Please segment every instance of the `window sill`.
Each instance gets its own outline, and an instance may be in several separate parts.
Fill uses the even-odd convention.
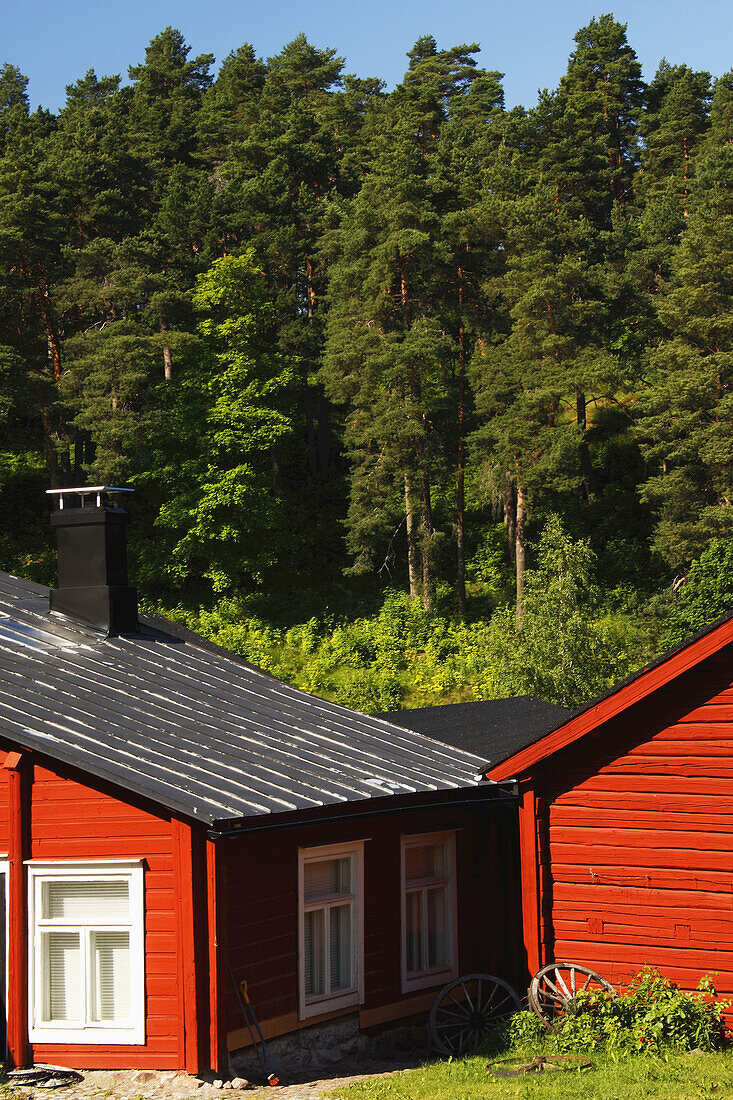
[[[402,993],[405,994],[433,987],[439,987],[444,985],[458,977],[458,971],[452,967],[447,967],[438,971],[433,971],[428,974],[415,975],[414,977],[403,977],[402,986]]]
[[[299,1019],[309,1019],[334,1013],[344,1009],[358,1007],[360,1000],[359,991],[351,991],[343,996],[333,997],[305,1004],[302,1008]]]
[[[97,1028],[93,1027],[79,1028],[57,1028],[49,1026],[31,1028],[29,1035],[29,1042],[47,1045],[61,1044],[90,1045],[145,1045],[144,1028]]]

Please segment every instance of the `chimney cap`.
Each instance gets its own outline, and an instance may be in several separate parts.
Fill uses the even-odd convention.
[[[81,497],[81,507],[94,507],[94,503],[88,504],[86,498],[96,495],[96,508],[102,508],[102,494],[121,493],[131,493],[135,491],[131,488],[104,486],[87,486],[81,487],[58,488],[46,490],[46,495],[58,495],[58,511],[64,510],[64,496],[73,495]]]

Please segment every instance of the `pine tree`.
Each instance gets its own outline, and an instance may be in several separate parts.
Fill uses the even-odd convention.
[[[645,485],[645,497],[656,506],[659,517],[655,543],[676,570],[683,569],[700,551],[711,534],[727,534],[731,528],[731,500],[733,496],[733,145],[726,143],[699,160],[691,188],[689,218],[673,260],[671,286],[659,305],[659,316],[668,336],[651,359],[656,378],[643,406],[645,414],[641,424],[653,473]]]

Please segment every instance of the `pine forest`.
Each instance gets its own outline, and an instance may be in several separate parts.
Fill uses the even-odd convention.
[[[717,76],[663,60],[648,84],[623,24],[603,13],[576,33],[563,79],[530,109],[505,107],[501,73],[482,68],[478,44],[441,48],[429,34],[417,39],[397,88],[347,74],[337,50],[316,48],[302,34],[266,61],[245,43],[215,66],[212,54],[195,55],[176,28],[163,29],[125,76],[87,73],[70,85],[59,113],[30,108],[25,75],[8,60],[0,72],[0,568],[45,584],[54,583],[55,558],[45,488],[84,484],[133,486],[131,561],[142,604],[173,617],[293,684],[368,712],[526,693],[575,708],[733,608],[733,73]]]

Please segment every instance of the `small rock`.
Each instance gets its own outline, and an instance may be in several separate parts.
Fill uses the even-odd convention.
[[[213,1087],[217,1089],[222,1089],[224,1084],[223,1080],[219,1079],[215,1079],[213,1082]]]
[[[232,1089],[239,1090],[247,1089],[249,1086],[249,1080],[239,1077],[232,1078],[231,1085]]]
[[[232,1087],[232,1082],[228,1080],[223,1082],[223,1087],[225,1089],[231,1089]]]

